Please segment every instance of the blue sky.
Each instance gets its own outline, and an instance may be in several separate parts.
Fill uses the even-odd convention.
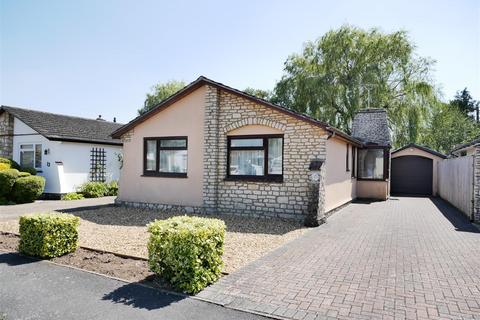
[[[135,116],[137,108],[142,105],[147,91],[156,83],[176,79],[190,82],[203,75],[239,89],[250,87],[272,89],[281,76],[284,62],[290,54],[301,51],[304,42],[318,38],[329,30],[347,23],[364,28],[377,26],[387,32],[405,28],[418,47],[418,54],[437,60],[434,76],[446,99],[450,99],[457,90],[468,87],[476,99],[480,101],[480,0],[445,1],[436,0],[398,1],[374,0],[352,1],[208,1],[109,1],[44,1],[0,0],[0,104],[23,106],[45,111],[91,117],[101,114],[107,119],[117,118],[120,122],[127,122]]]

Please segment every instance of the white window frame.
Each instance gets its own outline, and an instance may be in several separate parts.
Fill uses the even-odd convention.
[[[43,159],[43,148],[42,143],[20,143],[19,146],[19,161],[21,166],[23,166],[21,159],[22,159],[22,152],[29,152],[33,151],[33,168],[37,170],[41,170],[42,169]],[[40,166],[37,166],[37,160],[36,162],[37,152],[37,146],[40,146]],[[32,148],[22,148],[22,146],[27,146],[32,144]]]

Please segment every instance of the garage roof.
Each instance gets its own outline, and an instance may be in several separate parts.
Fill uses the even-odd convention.
[[[392,154],[396,153],[409,148],[416,148],[418,149],[434,155],[443,159],[447,158],[447,156],[430,148],[413,143],[408,144],[392,152]]]

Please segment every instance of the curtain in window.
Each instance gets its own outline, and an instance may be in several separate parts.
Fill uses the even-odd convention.
[[[156,169],[156,140],[147,140],[147,144],[146,161],[146,170],[150,170],[155,171]]]
[[[187,173],[187,150],[160,150],[160,172],[177,173]]]
[[[231,150],[230,153],[230,175],[244,175],[259,176],[264,175],[264,150]]]
[[[365,179],[384,179],[384,153],[383,149],[363,149],[358,151],[358,177]]]
[[[268,140],[268,174],[282,174],[282,157],[283,139],[281,138],[271,138],[269,139]]]

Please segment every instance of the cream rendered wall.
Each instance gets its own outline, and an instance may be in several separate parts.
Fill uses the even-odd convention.
[[[438,177],[437,179],[438,172],[438,166],[439,162],[443,160],[443,159],[430,153],[424,151],[417,148],[411,147],[392,154],[390,158],[397,158],[403,156],[420,156],[434,160],[433,161],[433,175],[432,180],[433,178],[432,184],[433,194],[435,197],[438,193]]]
[[[337,138],[332,138],[327,140],[326,147],[327,151],[326,164],[325,206],[325,211],[327,212],[350,201],[356,197],[356,179],[352,177],[352,146],[349,147],[349,167],[350,171],[346,171],[346,153],[347,143]]]
[[[118,200],[127,201],[192,206],[201,206],[203,202],[202,192],[203,172],[205,97],[206,87],[203,86],[137,126],[129,132],[124,135],[124,165],[121,171]],[[169,136],[188,136],[188,143],[187,178],[143,177],[143,137],[167,137]]]
[[[390,186],[389,181],[377,181],[361,180],[357,180],[357,185],[356,194],[358,198],[385,200],[389,197],[389,190]]]
[[[227,134],[228,136],[241,135],[253,135],[272,134],[283,134],[283,131],[282,131],[278,129],[266,126],[260,125],[249,125],[247,126],[241,127],[237,129],[229,131]]]

